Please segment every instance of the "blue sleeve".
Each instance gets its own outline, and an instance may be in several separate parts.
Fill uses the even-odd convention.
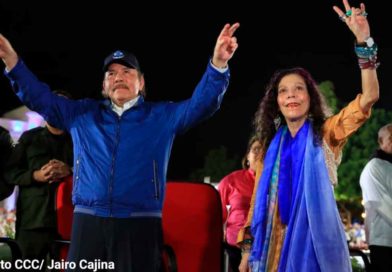
[[[198,123],[212,116],[219,108],[229,83],[230,74],[228,69],[224,74],[215,69],[209,64],[201,80],[196,87],[191,98],[181,102],[173,104],[176,106],[174,121],[175,119],[174,125],[176,133],[184,133],[184,132]]]
[[[52,93],[48,85],[39,81],[35,75],[29,70],[22,60],[19,60],[15,67],[12,70],[4,73],[9,79],[14,90],[21,101],[30,109],[38,113],[48,122],[53,126],[60,129],[65,129],[69,130],[70,125],[76,113],[79,103],[61,96],[56,95]]]

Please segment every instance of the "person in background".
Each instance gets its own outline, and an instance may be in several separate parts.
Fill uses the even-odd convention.
[[[73,149],[71,137],[68,133],[46,122],[45,127],[39,127],[23,132],[10,157],[5,174],[8,184],[19,186],[19,193],[16,206],[16,219],[15,238],[21,250],[23,259],[36,260],[46,260],[48,253],[51,258],[56,258],[57,256],[53,242],[57,237],[57,223],[55,207],[55,196],[58,185],[64,177],[72,175],[73,155]],[[53,91],[58,95],[70,98],[69,94],[63,91]],[[45,271],[45,265],[41,271]]]
[[[231,271],[237,271],[241,260],[241,251],[237,244],[237,238],[239,230],[243,227],[248,213],[255,180],[256,162],[261,150],[261,145],[255,136],[254,136],[249,139],[246,153],[242,161],[242,165],[243,169],[235,171],[224,177],[220,182],[218,186],[218,190],[221,197],[223,220],[225,229],[224,229],[226,248],[229,258],[229,263]]]
[[[7,184],[4,177],[5,166],[6,162],[8,162],[9,157],[11,154],[13,146],[13,143],[9,133],[6,129],[0,126],[0,200],[2,200],[6,198],[12,194],[14,187],[14,186]]]
[[[360,249],[360,250],[364,249],[368,249],[368,247],[366,243],[366,237],[364,227],[361,223],[355,220],[354,220],[351,228],[349,232],[350,239],[349,246],[351,248]]]
[[[0,34],[0,56],[6,66],[6,74],[20,99],[30,108],[41,114],[51,124],[70,133],[73,139],[75,154],[75,165],[73,195],[74,211],[70,250],[68,260],[77,264],[82,260],[93,262],[98,259],[109,268],[120,272],[137,271],[147,271],[152,272],[160,270],[162,246],[162,212],[168,163],[174,138],[214,114],[219,108],[230,79],[228,63],[233,56],[238,46],[237,40],[234,34],[240,23],[225,25],[217,39],[211,60],[208,64],[206,71],[196,88],[191,98],[177,103],[167,102],[149,102],[144,100],[144,77],[137,58],[132,54],[123,50],[116,50],[105,58],[103,68],[104,73],[102,86],[105,99],[101,100],[86,99],[72,101],[53,95],[47,85],[39,81],[25,65],[6,38]],[[83,60],[77,60],[78,69],[86,69]],[[187,69],[186,63],[182,62],[178,68]],[[82,267],[77,267],[76,271],[81,271]],[[190,50],[188,57],[192,55]]]
[[[328,118],[325,104],[315,81],[307,70],[300,68],[285,69],[275,73],[267,86],[266,92],[255,115],[256,134],[262,146],[261,159],[257,164],[257,176],[248,219],[244,229],[240,231],[238,241],[244,251],[239,271],[248,271],[249,267],[254,271],[338,271],[343,272],[352,270],[346,238],[334,196],[332,185],[337,184],[337,168],[340,162],[342,148],[348,139],[370,116],[372,107],[379,97],[379,87],[377,75],[377,48],[370,36],[370,30],[364,4],[360,8],[350,7],[348,0],[343,0],[346,12],[335,6],[334,10],[356,38],[355,50],[357,54],[362,82],[362,92],[347,106],[337,114]]]
[[[367,163],[362,172],[360,178],[360,184],[362,192],[366,215],[365,220],[365,226],[366,238],[369,246],[372,271],[383,272],[392,271],[392,122],[380,128],[378,132],[378,140],[379,148],[371,160]]]

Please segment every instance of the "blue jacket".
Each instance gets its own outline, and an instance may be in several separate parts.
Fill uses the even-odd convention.
[[[6,74],[18,96],[26,106],[42,115],[47,121],[56,127],[67,130],[72,136],[74,147],[74,177],[73,200],[75,211],[106,217],[116,217],[120,218],[145,216],[160,217],[164,198],[167,168],[173,141],[176,135],[185,131],[199,122],[209,117],[219,108],[229,81],[229,71],[222,73],[218,72],[209,64],[206,71],[190,99],[176,103],[170,102],[150,103],[140,97],[136,105],[126,111],[120,117],[111,109],[110,100],[99,100],[85,99],[74,101],[52,94],[49,87],[36,78],[21,60],[12,70]]]

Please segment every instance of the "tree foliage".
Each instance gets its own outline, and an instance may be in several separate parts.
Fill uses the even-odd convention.
[[[378,130],[383,126],[392,121],[392,111],[387,111],[383,109],[373,109],[371,117],[350,139],[347,143],[344,149],[342,162],[338,170],[339,184],[335,191],[337,199],[347,199],[352,200],[357,199],[361,199],[361,189],[359,183],[359,178],[362,170],[373,154],[378,147],[377,138]]]
[[[334,114],[337,113],[340,107],[340,102],[336,96],[336,95],[334,91],[334,86],[332,82],[330,81],[323,81],[318,86],[321,92],[324,96],[329,107]]]
[[[225,176],[233,171],[239,167],[239,160],[237,156],[229,157],[226,147],[222,146],[215,149],[211,149],[206,156],[203,167],[191,173],[190,178],[191,180],[202,181],[204,180],[204,177],[210,177],[210,183],[217,183]]]

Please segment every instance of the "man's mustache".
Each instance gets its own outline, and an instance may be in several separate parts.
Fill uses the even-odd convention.
[[[126,84],[120,83],[115,85],[114,85],[112,89],[112,91],[116,91],[114,90],[121,88],[130,90],[129,89],[129,88]]]

